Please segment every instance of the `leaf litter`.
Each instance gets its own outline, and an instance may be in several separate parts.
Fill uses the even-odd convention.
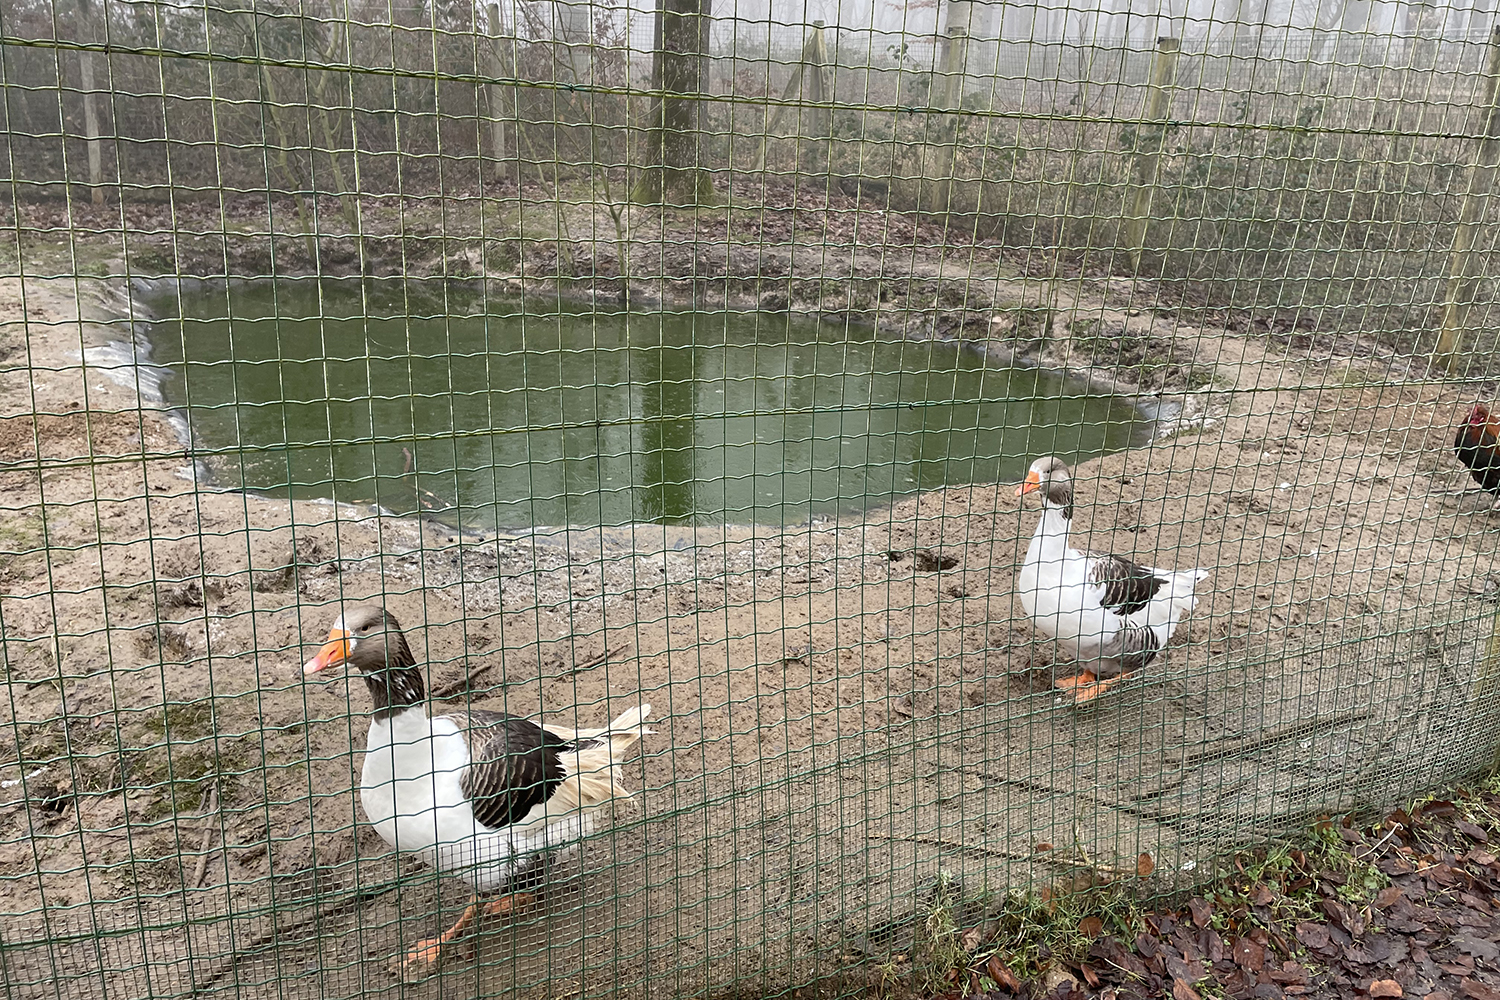
[[[933,994],[934,1000],[1086,997],[1108,1000],[1221,998],[1268,1000],[1303,996],[1347,1000],[1406,997],[1430,1000],[1500,1000],[1500,908],[1495,901],[1500,879],[1500,860],[1485,848],[1500,832],[1500,795],[1487,791],[1455,793],[1454,800],[1432,799],[1408,810],[1395,810],[1374,823],[1352,817],[1320,820],[1306,849],[1265,849],[1234,858],[1231,875],[1185,901],[1069,918],[1076,938],[1024,953],[1001,932],[975,947],[972,935],[964,941],[973,966],[948,974],[947,991]],[[1150,874],[1149,855],[1142,855],[1137,872]],[[1059,896],[1048,893],[1046,905],[1056,907]]]

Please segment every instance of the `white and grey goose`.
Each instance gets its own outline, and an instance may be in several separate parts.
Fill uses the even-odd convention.
[[[467,880],[477,894],[457,922],[439,937],[423,940],[393,961],[392,969],[404,975],[429,971],[440,961],[445,946],[467,933],[478,915],[521,911],[535,900],[527,888],[544,868],[548,852],[572,851],[592,828],[596,809],[631,794],[620,782],[616,764],[643,736],[655,734],[643,725],[652,708],[647,704],[625,711],[603,729],[571,730],[489,711],[444,709],[430,716],[422,676],[396,619],[381,605],[365,604],[347,609],[331,628],[325,645],[303,669],[309,676],[342,661],[360,670],[374,704],[361,782],[361,801],[365,814],[380,836],[398,851],[414,853],[438,871]],[[505,893],[500,898],[481,903],[480,894]]]
[[[1121,556],[1094,554],[1071,548],[1069,538],[1073,508],[1073,492],[1067,466],[1051,455],[1034,462],[1016,492],[1019,497],[1040,490],[1043,498],[1043,512],[1027,551],[1017,584],[1020,602],[1034,624],[1088,666],[1055,683],[1078,703],[1091,701],[1124,675],[1147,665],[1166,644],[1181,621],[1196,606],[1195,586],[1210,575],[1209,569],[1169,570],[1141,565]]]

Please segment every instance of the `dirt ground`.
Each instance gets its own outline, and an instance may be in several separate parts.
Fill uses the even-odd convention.
[[[426,997],[444,989],[529,996],[690,995],[736,982],[776,988],[814,981],[880,950],[871,932],[903,916],[940,868],[995,890],[1041,886],[1079,861],[1118,865],[1149,851],[1157,863],[1145,889],[1163,891],[1198,880],[1224,850],[1285,830],[1310,814],[1390,803],[1491,759],[1495,725],[1472,691],[1499,588],[1500,519],[1451,456],[1451,426],[1478,388],[1421,380],[1421,369],[1369,345],[1271,342],[1115,307],[1106,285],[1055,322],[1050,351],[1062,361],[1104,338],[1165,340],[1176,362],[1208,375],[1178,398],[1198,420],[1156,443],[1079,467],[1077,526],[1090,547],[1133,554],[1159,565],[1211,567],[1203,601],[1168,654],[1088,711],[1062,705],[1050,690],[1053,650],[1032,635],[1013,596],[1013,579],[1038,514],[1000,483],[923,494],[867,518],[773,532],[597,531],[476,539],[350,507],[252,497],[195,485],[191,457],[117,348],[130,301],[108,280],[0,281],[0,553],[0,610],[7,696],[0,706],[0,956],[11,996]],[[363,822],[356,799],[366,693],[341,678],[304,684],[299,667],[345,601],[383,599],[406,626],[435,683],[486,707],[588,726],[649,700],[659,729],[626,772],[637,793],[548,892],[540,915],[490,928],[439,980],[401,986],[384,971],[384,959],[455,914],[464,891],[391,854]]]

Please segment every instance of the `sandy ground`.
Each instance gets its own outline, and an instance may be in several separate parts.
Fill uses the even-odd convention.
[[[1145,323],[1215,379],[1192,397],[1206,424],[1079,468],[1077,527],[1091,547],[1135,554],[1158,565],[1211,567],[1205,599],[1169,653],[1089,711],[1061,705],[1050,689],[1053,649],[1033,637],[1013,596],[1013,578],[1038,513],[1002,484],[922,494],[858,522],[713,537],[650,530],[459,541],[436,527],[323,504],[286,502],[194,487],[180,440],[107,349],[128,301],[105,282],[0,282],[0,613],[6,698],[0,704],[0,956],[9,996],[357,996],[689,994],[738,980],[777,988],[839,973],[882,949],[941,868],[993,890],[1042,887],[1088,862],[1133,869],[1141,851],[1156,865],[1145,889],[1167,889],[1205,874],[1217,852],[1285,830],[1311,813],[1388,803],[1491,758],[1494,725],[1470,696],[1494,606],[1500,522],[1447,450],[1453,422],[1473,390],[1419,382],[1405,363],[1359,344],[1289,348],[1081,302],[1091,336]],[[345,601],[382,598],[407,627],[435,685],[464,688],[478,705],[592,725],[645,698],[660,730],[626,772],[637,793],[550,888],[539,915],[490,927],[440,979],[402,987],[385,972],[384,959],[455,914],[464,890],[392,855],[363,822],[356,800],[366,693],[340,679],[305,685],[298,667]]]

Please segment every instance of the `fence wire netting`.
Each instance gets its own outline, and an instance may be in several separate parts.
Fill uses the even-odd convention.
[[[0,12],[0,972],[6,998],[730,995],[928,990],[959,956],[1083,893],[1161,896],[1203,883],[1230,853],[1303,832],[1316,818],[1391,805],[1489,768],[1495,756],[1500,458],[1496,345],[1493,181],[1500,161],[1500,34],[1492,4],[1057,4],[943,2],[365,3],[354,0],[9,0]]]

